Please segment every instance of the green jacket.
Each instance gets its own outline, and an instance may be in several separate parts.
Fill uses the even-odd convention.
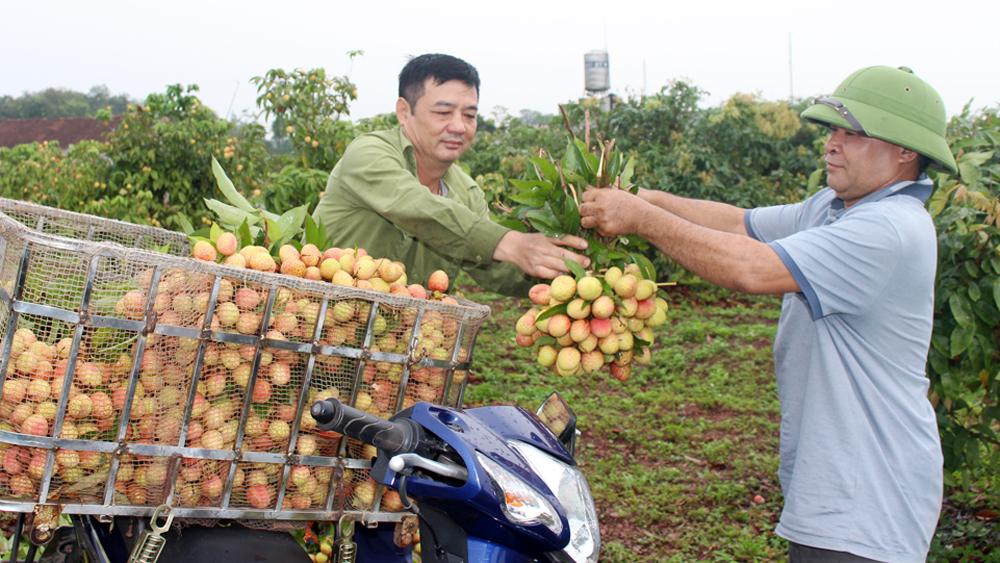
[[[365,134],[352,141],[330,175],[325,192],[313,214],[314,219],[325,227],[334,247],[362,247],[371,255],[400,261],[405,264],[409,283],[425,283],[434,270],[445,270],[453,281],[462,269],[482,286],[490,290],[510,295],[524,296],[535,281],[510,264],[492,260],[495,247],[508,230],[490,220],[484,193],[473,180],[456,165],[450,166],[443,178],[447,191],[446,197],[435,195],[418,181],[412,144],[398,128]]]

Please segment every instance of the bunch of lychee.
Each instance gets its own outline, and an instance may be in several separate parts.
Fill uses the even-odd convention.
[[[339,285],[422,299],[435,298],[439,299],[448,291],[449,281],[447,273],[438,269],[430,275],[426,286],[408,282],[404,263],[368,255],[364,248],[344,248],[332,247],[322,251],[314,244],[306,243],[300,249],[290,244],[279,247],[277,261],[265,247],[250,245],[240,248],[237,237],[232,232],[223,232],[212,242],[204,239],[196,241],[192,248],[192,255],[198,259],[213,262],[219,261],[228,266],[251,269],[266,272],[279,272],[283,274],[316,281],[326,281]]]
[[[624,268],[610,267],[602,276],[586,275],[576,278],[566,275],[557,276],[550,284],[536,284],[528,294],[534,306],[520,317],[516,324],[516,344],[526,347],[537,345],[537,362],[563,376],[595,373],[607,367],[613,377],[624,382],[631,373],[633,364],[645,365],[650,362],[654,335],[653,328],[665,322],[668,308],[667,302],[657,295],[658,286],[654,280],[644,278],[638,265],[630,264]]]

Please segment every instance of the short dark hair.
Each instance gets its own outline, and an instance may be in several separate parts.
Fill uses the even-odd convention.
[[[918,169],[920,174],[923,174],[927,172],[928,167],[932,165],[933,163],[932,159],[922,154],[918,154]]]
[[[453,56],[433,53],[421,55],[413,58],[404,66],[399,76],[399,96],[407,100],[412,112],[417,101],[424,94],[424,82],[431,77],[437,85],[453,80],[458,80],[469,86],[475,87],[477,96],[479,95],[480,81],[477,70],[470,64]]]

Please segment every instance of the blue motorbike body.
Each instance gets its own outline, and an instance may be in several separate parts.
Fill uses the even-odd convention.
[[[468,470],[468,478],[463,484],[456,486],[416,475],[407,475],[405,486],[407,495],[419,499],[421,509],[432,507],[453,520],[467,535],[468,561],[521,563],[536,561],[541,554],[557,551],[567,545],[570,537],[569,525],[558,499],[520,455],[507,444],[511,441],[525,442],[569,465],[575,465],[573,457],[552,433],[532,414],[519,407],[507,406],[494,406],[460,410],[427,403],[419,403],[397,415],[392,419],[409,418],[439,438],[457,453]],[[545,497],[558,512],[563,525],[561,533],[555,534],[543,524],[519,525],[508,520],[501,508],[504,500],[487,473],[477,460],[476,451],[518,476]],[[373,477],[390,487],[399,488],[401,476],[380,462],[374,469]]]

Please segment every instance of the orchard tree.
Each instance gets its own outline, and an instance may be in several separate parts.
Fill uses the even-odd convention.
[[[264,128],[257,124],[237,124],[220,118],[194,95],[198,86],[170,85],[163,94],[150,94],[143,104],[129,106],[120,124],[108,139],[108,156],[114,164],[107,183],[112,189],[125,194],[148,191],[158,203],[158,211],[149,218],[149,223],[173,228],[182,226],[187,216],[197,224],[207,219],[203,198],[216,190],[211,170],[211,158],[216,157],[248,193],[259,194],[268,162],[264,140]]]
[[[349,116],[349,104],[357,98],[357,89],[347,76],[328,77],[324,69],[316,68],[310,70],[300,69],[289,71],[282,69],[272,69],[250,80],[257,85],[257,104],[265,118],[274,119],[288,137],[301,167],[330,171],[354,136],[354,130],[349,120],[343,119]],[[352,51],[347,54],[351,59],[361,54],[361,51]]]
[[[997,157],[1000,134],[1000,114],[994,109],[971,115],[968,107],[953,119],[949,127],[949,139],[960,173],[935,172],[936,191],[927,205],[935,218],[938,235],[938,276],[935,298],[934,330],[928,365],[931,382],[931,400],[937,410],[946,467],[950,469],[993,468],[993,476],[1000,467],[1000,164]]]

